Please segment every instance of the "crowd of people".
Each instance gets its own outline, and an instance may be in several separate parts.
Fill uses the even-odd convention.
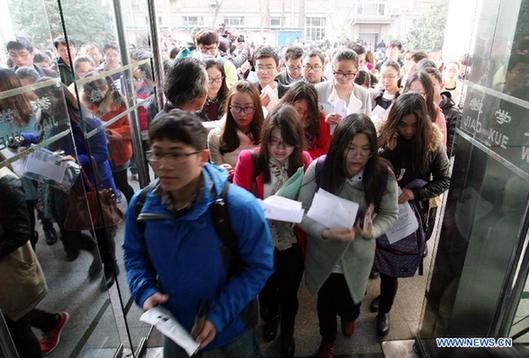
[[[321,342],[317,357],[334,357],[339,315],[342,335],[352,337],[370,276],[380,274],[380,296],[368,305],[377,313],[375,334],[382,339],[390,332],[390,313],[398,288],[398,279],[415,275],[427,251],[425,243],[431,236],[439,197],[448,189],[455,131],[461,116],[462,85],[452,63],[440,67],[423,52],[412,52],[407,60],[399,42],[390,42],[378,64],[360,44],[334,48],[330,54],[319,49],[291,46],[281,52],[270,46],[251,47],[238,38],[223,52],[224,36],[212,30],[199,30],[195,36],[195,45],[172,51],[174,58],[166,67],[165,108],[154,118],[149,133],[148,160],[158,179],[137,194],[129,207],[123,246],[130,289],[138,305],[147,311],[158,305],[166,307],[200,344],[200,351],[219,350],[231,357],[260,356],[255,328],[260,315],[263,342],[271,342],[279,336],[282,357],[295,355],[294,326],[299,305],[298,290],[304,276],[306,289],[316,297]],[[279,194],[301,202],[307,213],[320,190],[360,206],[354,227],[328,227],[305,214],[299,225],[265,218],[251,198],[265,199]],[[389,243],[386,235],[400,218],[404,206],[414,212],[418,228],[401,239],[410,251],[398,257],[396,243]],[[164,357],[188,356],[182,348],[166,338],[164,342]],[[215,205],[220,200],[226,205],[225,220],[231,239],[225,239],[226,228],[219,227]],[[248,310],[256,298],[260,305],[249,320]],[[243,215],[241,205],[248,208]]]
[[[0,100],[2,156],[52,137],[63,127],[71,128],[72,139],[53,143],[48,149],[63,151],[63,161],[75,161],[83,168],[85,185],[79,179],[72,191],[83,194],[89,186],[111,190],[115,199],[128,201],[123,249],[130,290],[137,304],[146,310],[162,304],[200,344],[200,352],[218,349],[231,358],[260,356],[256,327],[260,315],[263,342],[271,342],[279,335],[283,357],[295,354],[294,327],[299,304],[298,292],[303,276],[307,290],[316,297],[321,342],[317,357],[334,357],[338,315],[343,336],[352,337],[370,276],[380,275],[380,296],[368,305],[377,314],[375,335],[383,339],[390,331],[390,312],[397,293],[399,278],[414,276],[427,252],[425,242],[431,236],[439,197],[450,187],[449,158],[454,155],[455,130],[461,117],[467,61],[438,63],[421,51],[404,51],[400,41],[381,42],[374,52],[359,43],[324,48],[252,46],[241,36],[231,38],[222,32],[204,29],[197,31],[191,46],[172,49],[165,63],[164,107],[157,111],[152,103],[138,108],[138,118],[146,157],[157,178],[137,194],[130,185],[128,171],[133,170],[134,162],[125,78],[120,68],[120,52],[117,46],[84,44],[78,50],[75,41],[59,36],[53,43],[57,54],[36,51],[28,39],[20,37],[7,43],[8,68],[0,69],[0,88],[2,92],[60,77],[63,87],[43,87]],[[36,248],[38,219],[42,222],[46,243],[53,244],[60,238],[68,261],[76,260],[80,249],[94,254],[88,275],[95,278],[103,268],[107,288],[113,285],[117,273],[115,241],[116,226],[100,227],[89,232],[66,227],[69,194],[23,177],[21,183],[7,166],[0,173],[0,190],[26,209],[5,215],[10,209],[2,199],[0,258],[9,256],[28,241]],[[300,201],[307,213],[320,189],[360,207],[353,227],[328,227],[305,214],[299,225],[267,219],[255,198],[264,199],[290,191],[289,198]],[[43,331],[52,331],[51,338],[37,342],[30,328],[41,311],[35,308],[36,299],[6,318],[21,357],[33,357],[53,351],[68,317],[66,311],[50,315]],[[415,214],[419,228],[405,237],[412,264],[390,255],[399,249],[385,237],[400,218],[404,206]],[[146,100],[155,88],[151,67],[138,65],[132,71],[135,97]],[[43,108],[40,98],[60,98],[64,95],[67,115],[62,123],[45,131],[42,123],[57,115],[64,103],[57,101]],[[184,357],[188,354],[170,339],[164,338],[164,357]],[[138,62],[152,56],[144,51],[133,51],[132,58]]]

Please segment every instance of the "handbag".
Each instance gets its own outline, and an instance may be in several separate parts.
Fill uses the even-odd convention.
[[[47,285],[41,267],[31,246],[29,239],[25,244],[4,257],[0,258],[0,280],[2,287],[0,291],[0,307],[3,313],[11,320],[16,322],[28,313],[44,298],[48,291]]]
[[[385,234],[376,239],[376,245],[374,265],[377,271],[391,277],[409,277],[413,276],[421,264],[423,259],[424,250],[426,241],[424,231],[419,212],[414,202],[410,201],[409,204],[419,224],[416,231],[401,239],[391,244]],[[420,269],[419,274],[422,274]]]
[[[66,213],[64,223],[64,229],[70,231],[90,230],[95,229],[108,228],[116,226],[122,222],[124,217],[123,213],[118,207],[111,189],[96,189],[89,180],[84,170],[81,170],[82,176],[86,184],[88,191],[81,193],[71,192],[66,199]]]

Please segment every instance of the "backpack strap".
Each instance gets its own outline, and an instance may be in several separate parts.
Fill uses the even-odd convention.
[[[210,205],[213,224],[215,231],[220,238],[224,247],[224,251],[227,256],[227,278],[240,274],[244,266],[240,253],[239,246],[239,241],[237,236],[233,230],[230,221],[228,207],[228,191],[231,183],[227,180],[224,184],[221,195]],[[258,305],[257,298],[253,298],[242,310],[239,316],[247,328],[256,328],[258,321]]]
[[[148,191],[151,186],[152,185],[147,185],[141,190],[137,200],[134,207],[134,212],[136,220],[137,225],[140,232],[143,233],[145,228],[145,224],[142,220],[138,220],[142,209],[145,202]]]
[[[315,180],[318,187],[320,187],[321,175],[321,171],[325,162],[326,156],[327,155],[323,155],[319,157],[318,157],[316,161],[315,170]]]
[[[239,249],[239,241],[237,236],[234,232],[231,225],[229,216],[227,196],[230,185],[229,181],[225,181],[220,197],[219,195],[211,205],[210,204],[213,225],[216,232],[227,251],[228,256],[227,263],[228,263],[227,267],[228,277],[235,275],[241,272],[243,265]]]

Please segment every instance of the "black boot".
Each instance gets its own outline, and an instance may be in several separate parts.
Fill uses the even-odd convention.
[[[104,275],[105,273],[106,284],[107,288],[110,288],[114,283],[116,278],[119,273],[119,267],[118,267],[116,262],[114,261],[110,263],[104,263],[103,268],[104,266]]]
[[[57,232],[56,231],[52,223],[47,220],[45,222],[43,219],[43,228],[46,244],[51,245],[55,244],[58,240]]]
[[[90,280],[93,280],[98,277],[100,273],[102,270],[102,264],[97,247],[93,247],[95,248],[89,252],[93,257],[92,262],[89,268],[88,275]]]
[[[390,330],[389,313],[390,312],[386,313],[379,312],[377,316],[377,334],[380,338],[384,337],[388,334]]]
[[[371,312],[378,312],[379,310],[380,296],[378,296],[372,301],[369,307]]]

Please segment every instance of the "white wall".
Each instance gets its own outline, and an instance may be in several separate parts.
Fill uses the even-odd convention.
[[[472,48],[472,42],[475,32],[476,21],[479,17],[480,8],[484,5],[482,0],[450,0],[447,19],[447,23],[443,47],[443,60],[455,60],[459,59],[461,55],[471,52]]]

